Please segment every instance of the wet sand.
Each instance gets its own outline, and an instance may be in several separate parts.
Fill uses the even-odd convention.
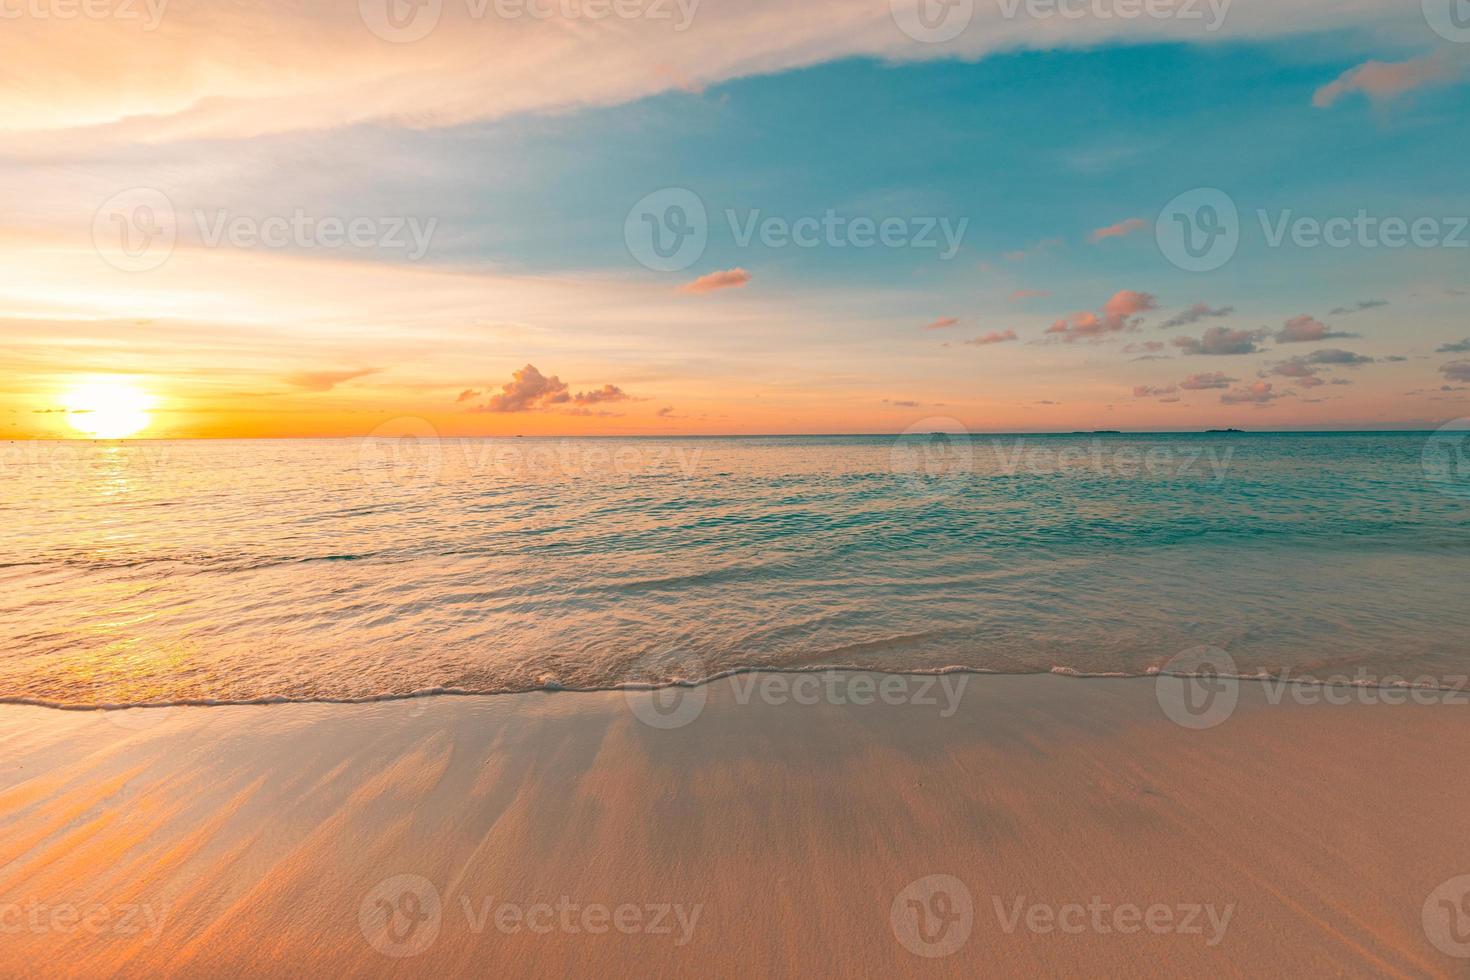
[[[1470,740],[1470,707],[1456,704],[1268,704],[1261,684],[1244,683],[1235,713],[1213,729],[1189,730],[1165,716],[1153,681],[968,675],[956,699],[908,680],[901,703],[852,704],[854,673],[806,705],[779,674],[699,688],[706,703],[686,725],[659,729],[687,713],[650,713],[654,692],[447,697],[357,705],[276,705],[75,712],[0,706],[0,974],[11,976],[440,975],[576,976],[919,975],[1465,975],[1470,943],[1470,882],[1470,799],[1460,760]]]

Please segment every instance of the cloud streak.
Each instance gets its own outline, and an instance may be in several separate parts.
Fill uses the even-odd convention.
[[[355,370],[299,372],[289,375],[284,379],[286,384],[312,392],[327,392],[339,385],[355,379],[378,373],[382,369],[374,368],[367,368]]]
[[[1376,308],[1388,306],[1390,302],[1380,299],[1359,300],[1348,306],[1343,306],[1332,309],[1328,314],[1333,316],[1348,315]]]
[[[1004,331],[992,331],[987,334],[962,342],[967,345],[984,346],[1019,340],[1015,330],[1008,329]]]
[[[1169,329],[1193,324],[1207,318],[1218,318],[1228,316],[1234,313],[1234,306],[1228,306],[1213,308],[1204,303],[1197,303],[1160,324],[1160,329]]]
[[[1222,394],[1220,400],[1222,404],[1232,405],[1241,404],[1247,404],[1262,406],[1286,396],[1286,392],[1276,392],[1271,382],[1259,381],[1239,388],[1233,389]]]
[[[1319,88],[1313,95],[1312,106],[1319,108],[1329,108],[1342,98],[1352,93],[1361,93],[1375,103],[1385,103],[1416,89],[1453,80],[1461,73],[1453,63],[1437,55],[1430,55],[1401,62],[1368,61],[1344,72],[1332,82]]]
[[[1107,239],[1124,237],[1132,233],[1146,228],[1148,223],[1141,218],[1133,217],[1121,221],[1111,225],[1096,229],[1088,235],[1088,241],[1093,244],[1097,244]]]

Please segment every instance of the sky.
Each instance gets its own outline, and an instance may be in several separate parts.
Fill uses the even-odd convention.
[[[0,438],[353,436],[427,425],[442,435],[572,435],[973,431],[1433,428],[1470,412],[1470,2],[1460,0],[364,0],[355,3],[0,0],[0,332]]]

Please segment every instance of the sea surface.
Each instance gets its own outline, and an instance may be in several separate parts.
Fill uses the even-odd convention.
[[[1470,671],[1470,471],[1462,441],[1428,433],[793,437],[653,439],[439,439],[410,425],[381,438],[350,440],[16,443],[0,444],[0,699],[63,705],[370,699],[439,691],[497,692],[689,682],[748,667],[1149,674],[1201,645],[1226,651],[1242,673],[1451,684]]]

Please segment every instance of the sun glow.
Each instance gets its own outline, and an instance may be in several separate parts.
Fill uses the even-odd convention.
[[[81,383],[68,390],[63,397],[68,423],[77,431],[94,438],[105,439],[125,438],[134,435],[147,427],[151,420],[150,412],[155,400],[131,382],[123,379],[103,378]]]

